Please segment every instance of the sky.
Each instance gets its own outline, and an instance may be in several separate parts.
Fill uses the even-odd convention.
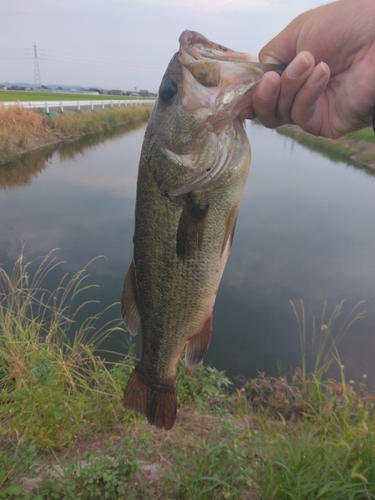
[[[63,84],[126,90],[143,89],[156,92],[168,63],[179,47],[178,38],[185,29],[197,31],[211,40],[235,50],[257,54],[261,48],[299,14],[327,2],[319,0],[117,0],[14,0],[0,2],[0,81],[34,83],[34,43],[37,50],[40,77],[42,85]]]

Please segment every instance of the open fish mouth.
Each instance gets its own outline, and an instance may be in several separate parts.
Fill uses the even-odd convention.
[[[211,41],[199,33],[187,30],[180,35],[180,50],[178,56],[179,61],[185,70],[183,103],[187,110],[193,109],[197,102],[192,97],[191,89],[194,84],[192,78],[200,85],[201,103],[205,101],[206,106],[215,106],[218,111],[212,118],[213,123],[222,126],[235,118],[251,103],[252,95],[252,90],[266,71],[275,71],[280,73],[285,69],[285,65],[259,63],[257,57],[233,50]],[[206,88],[206,92],[202,91],[202,87]]]
[[[240,114],[252,104],[253,90],[264,73],[271,70],[282,72],[285,65],[260,64],[255,56],[232,50],[209,40],[198,32],[186,30],[179,37],[180,48],[164,78],[165,83],[161,85],[162,92],[161,99],[169,98],[168,93],[176,91],[179,96],[180,113],[193,116],[195,121],[200,121],[203,125],[196,130],[201,139],[191,141],[191,147],[180,148],[180,144],[159,142],[162,153],[176,168],[161,172],[151,167],[160,188],[171,196],[176,196],[197,190],[206,189],[220,182],[230,166],[234,164],[232,144],[236,142],[236,137],[245,133]],[[184,128],[179,137],[183,137],[186,132]],[[181,124],[176,120],[176,127]],[[232,125],[238,118],[238,123]],[[244,144],[243,138],[240,143]]]

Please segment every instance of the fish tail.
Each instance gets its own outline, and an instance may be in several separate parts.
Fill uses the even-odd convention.
[[[177,413],[177,398],[176,385],[174,379],[170,384],[163,386],[153,386],[146,382],[136,367],[133,371],[129,379],[124,395],[124,407],[137,412],[147,417],[149,423],[159,428],[170,430],[173,426],[175,422]]]

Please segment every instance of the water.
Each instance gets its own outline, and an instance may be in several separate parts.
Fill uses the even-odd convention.
[[[360,381],[365,373],[370,384],[375,383],[375,202],[374,191],[375,177],[346,164],[328,159],[299,145],[292,140],[260,126],[249,124],[248,130],[253,152],[252,164],[237,226],[233,247],[220,288],[215,308],[212,341],[205,361],[233,377],[237,375],[254,376],[260,371],[275,376],[278,372],[287,373],[301,364],[298,330],[290,302],[303,300],[309,325],[314,314],[319,325],[324,302],[327,301],[326,322],[336,305],[345,300],[342,319],[359,301],[366,301],[360,310],[367,310],[366,318],[356,323],[347,337],[339,345],[340,359],[349,378]],[[137,167],[145,126],[137,128],[105,139],[92,139],[59,146],[56,150],[36,154],[0,171],[0,261],[8,271],[19,255],[22,241],[26,243],[25,256],[30,259],[45,254],[55,247],[61,248],[57,256],[65,261],[63,271],[77,271],[98,255],[105,255],[89,267],[92,281],[101,285],[96,293],[104,306],[119,300],[124,277],[131,259]],[[124,343],[123,335],[119,332],[108,347],[118,351]],[[337,367],[331,374],[338,376]],[[111,314],[117,316],[117,308]]]

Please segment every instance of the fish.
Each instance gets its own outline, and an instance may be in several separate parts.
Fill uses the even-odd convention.
[[[283,66],[257,63],[252,55],[231,50],[211,41],[195,31],[185,30],[179,38],[180,49],[172,58],[162,79],[155,104],[146,128],[140,158],[137,182],[133,258],[125,278],[121,301],[121,310],[127,329],[134,335],[141,330],[141,356],[127,383],[124,394],[124,406],[145,416],[150,424],[169,430],[174,426],[177,415],[176,367],[184,349],[186,366],[193,369],[201,363],[211,341],[213,311],[219,285],[231,248],[241,201],[250,165],[250,147],[241,113],[250,107],[255,86],[266,71],[282,71]]]

